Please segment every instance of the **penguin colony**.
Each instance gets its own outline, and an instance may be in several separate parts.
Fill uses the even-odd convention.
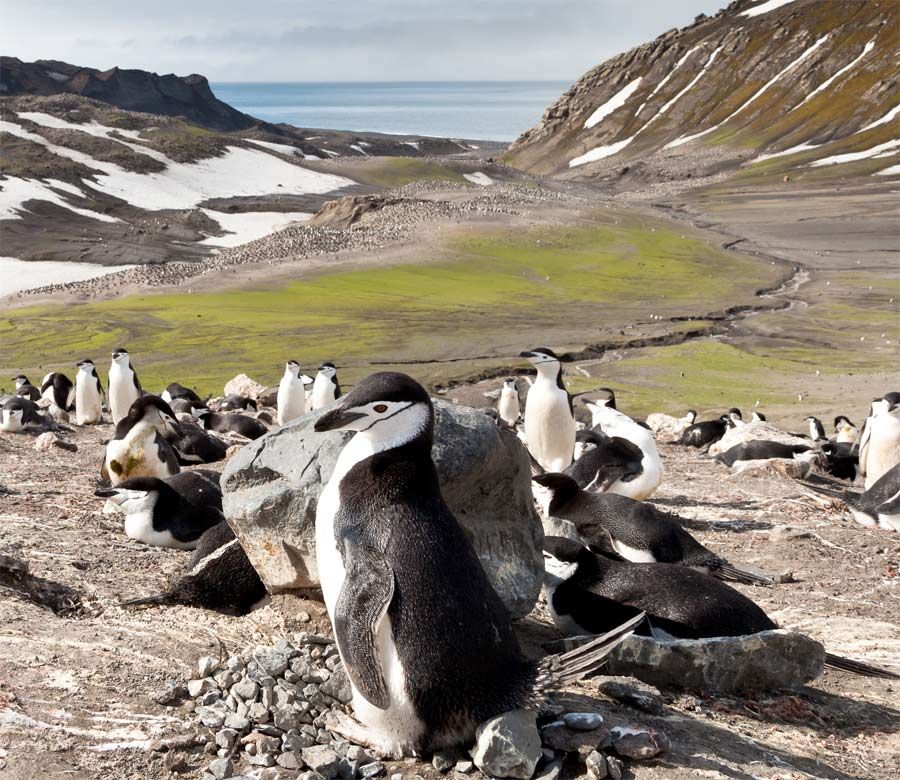
[[[601,387],[602,396],[581,400],[591,426],[579,423],[563,378],[563,360],[546,346],[520,353],[537,371],[522,403],[516,378],[505,380],[497,396],[496,423],[519,434],[532,461],[534,499],[550,533],[544,543],[545,589],[552,619],[563,633],[598,635],[579,648],[535,662],[522,653],[505,607],[491,585],[466,534],[442,498],[432,454],[435,414],[428,392],[410,376],[386,371],[369,376],[343,396],[334,363],[322,363],[313,379],[288,360],[277,393],[277,425],[330,406],[314,423],[314,431],[352,431],[319,498],[316,515],[316,554],[324,600],[352,691],[353,717],[341,716],[328,728],[390,756],[418,754],[471,741],[480,722],[512,709],[542,710],[556,691],[601,667],[609,653],[633,631],[664,639],[742,635],[777,627],[763,610],[724,581],[771,587],[772,580],[722,558],[685,531],[683,521],[646,503],[662,482],[663,468],[655,438],[706,449],[737,427],[768,424],[757,410],[748,424],[738,408],[704,422],[693,409],[680,418],[656,414],[641,422],[619,411],[613,391]],[[218,473],[206,469],[181,472],[181,466],[221,461],[229,443],[259,438],[269,430],[253,399],[228,395],[215,411],[191,389],[173,382],[158,396],[145,393],[126,349],[114,351],[105,392],[92,360],[79,360],[75,384],[59,372],[46,375],[38,389],[23,374],[15,378],[16,394],[2,398],[1,430],[17,433],[47,425],[46,409],[74,413],[76,425],[99,424],[106,408],[116,428],[106,447],[99,496],[111,511],[123,513],[125,534],[145,544],[194,551],[186,570],[162,593],[125,600],[123,606],[182,604],[245,613],[266,596],[265,588],[223,517]],[[809,417],[809,445],[750,439],[716,456],[725,465],[768,459],[804,459],[812,453],[854,464],[852,477],[864,479],[864,492],[810,482],[809,488],[843,501],[860,524],[900,531],[900,392],[875,399],[860,430],[845,415],[834,419],[834,437],[828,438],[820,420]],[[827,664],[859,674],[894,678],[893,673],[828,654]]]

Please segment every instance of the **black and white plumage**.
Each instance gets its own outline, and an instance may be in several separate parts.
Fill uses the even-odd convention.
[[[842,501],[855,520],[862,525],[868,527],[877,526],[886,530],[900,531],[900,463],[887,471],[869,488],[863,492],[836,488],[812,483],[804,483],[810,488],[817,492]]]
[[[125,514],[125,534],[131,538],[149,545],[179,549],[195,549],[203,532],[224,520],[221,511],[221,493],[216,472],[181,472],[166,479],[151,477],[134,477],[124,480],[113,487],[96,489],[95,495],[106,499],[120,508]]]
[[[721,579],[751,584],[772,585],[772,580],[737,567],[704,546],[683,527],[679,517],[661,511],[654,506],[619,495],[590,493],[579,488],[571,478],[561,474],[547,474],[533,477],[535,495],[545,516],[570,522],[585,545],[598,552],[612,553],[635,563],[671,563],[691,567]]]
[[[197,393],[192,389],[184,386],[176,382],[169,384],[166,388],[160,395],[163,400],[169,403],[176,399],[183,399],[200,404],[204,403]]]
[[[246,614],[266,596],[266,588],[231,529],[222,517],[220,522],[204,532],[199,539],[196,548],[184,573],[177,577],[163,593],[122,601],[119,606],[152,606],[183,605],[223,611],[240,615]]]
[[[174,399],[169,403],[172,409],[178,414],[190,414],[196,409],[204,409],[208,408],[206,402],[202,401],[197,401],[182,397]]]
[[[171,434],[167,435],[167,439],[174,449],[180,465],[185,466],[194,465],[200,463],[213,463],[225,459],[228,447],[223,441],[209,434],[202,428],[191,421],[181,421],[180,426],[181,431],[179,435]]]
[[[341,396],[341,390],[334,363],[324,362],[319,368],[313,383],[309,409],[318,410],[332,403]]]
[[[313,383],[312,379],[300,373],[300,364],[294,360],[288,360],[285,365],[285,372],[280,381],[277,396],[277,419],[278,425],[283,425],[304,415],[307,410],[306,385]]]
[[[137,375],[132,365],[128,351],[121,346],[112,353],[112,360],[108,377],[107,394],[110,411],[113,423],[117,424],[128,414],[132,404],[142,396],[143,392]]]
[[[12,433],[21,433],[31,426],[43,425],[45,421],[38,406],[28,398],[21,396],[14,396],[6,399],[0,407],[0,431]]]
[[[846,415],[840,415],[835,417],[834,422],[834,434],[833,441],[840,443],[844,443],[853,444],[859,435],[859,431],[852,421]]]
[[[76,363],[78,371],[76,376],[74,401],[76,417],[76,424],[81,425],[95,424],[101,422],[104,391],[92,359],[86,358]]]
[[[856,479],[859,461],[857,449],[852,442],[831,440],[821,444],[821,451],[826,457],[826,464],[825,468],[828,473],[838,478],[852,481]]]
[[[317,565],[324,598],[340,652],[352,686],[355,721],[331,722],[327,728],[388,755],[427,751],[471,740],[478,724],[509,709],[539,707],[551,689],[597,668],[629,626],[594,641],[579,658],[557,655],[538,663],[526,659],[519,648],[508,612],[487,577],[470,540],[443,500],[432,455],[434,410],[425,389],[407,375],[387,372],[370,375],[314,423],[316,431],[351,430],[357,433],[342,449],[330,479],[320,495],[316,517]]]
[[[114,486],[131,477],[143,476],[164,478],[178,473],[180,469],[176,454],[166,439],[166,435],[180,435],[181,429],[171,408],[157,396],[146,395],[134,401],[125,417],[117,424],[113,438],[107,444],[104,465],[104,474]]]
[[[220,433],[235,433],[254,440],[266,434],[269,430],[261,421],[247,416],[235,413],[225,414],[217,413],[205,408],[191,411],[194,416],[206,430],[210,430]]]
[[[719,462],[732,467],[736,462],[758,460],[764,460],[776,458],[785,459],[792,459],[801,454],[809,452],[813,449],[809,445],[801,444],[788,444],[776,441],[764,440],[753,440],[733,446],[723,453],[718,454],[715,459]]]
[[[808,437],[814,441],[827,441],[827,438],[824,426],[820,420],[810,414],[806,419],[808,426]]]
[[[860,440],[859,451],[859,470],[865,477],[865,489],[872,487],[879,478],[900,462],[900,392],[891,392],[873,402],[871,413],[865,424]]]
[[[576,426],[571,398],[562,379],[563,367],[557,355],[549,348],[542,347],[522,352],[520,356],[529,360],[537,368],[537,376],[527,393],[524,416],[524,430],[527,449],[536,462],[546,471],[562,471],[572,462],[575,440]]]
[[[573,540],[551,536],[544,539],[545,576],[544,581],[549,611],[558,628],[569,635],[594,634],[638,613],[646,614],[647,627],[637,631],[663,640],[741,636],[777,629],[778,625],[753,601],[724,583],[686,567],[662,563],[637,564],[594,553]],[[825,662],[827,666],[863,676],[900,679],[895,673],[857,661],[826,653]]]
[[[516,425],[521,415],[521,407],[519,395],[515,378],[507,378],[504,381],[499,393],[497,410],[500,420],[508,426],[514,428]]]
[[[576,452],[581,444],[582,450],[578,458],[563,472],[575,480],[581,489],[592,492],[606,492],[628,494],[629,484],[642,474],[644,453],[639,447],[629,440],[619,437],[610,437],[601,432],[593,430],[581,430],[576,433]]]
[[[646,425],[642,425],[609,404],[586,398],[583,402],[591,413],[594,430],[613,438],[617,437],[628,441],[641,450],[640,472],[629,480],[621,479],[611,485],[607,490],[639,500],[643,500],[651,497],[662,481],[662,464],[653,434]]]
[[[731,417],[727,415],[722,415],[718,419],[698,422],[691,425],[683,432],[679,441],[680,445],[702,448],[715,443],[723,437],[730,427],[734,427]]]
[[[754,409],[751,416],[751,422],[766,422],[767,420],[766,415]]]
[[[41,396],[40,389],[32,384],[26,375],[20,374],[14,378],[16,389],[15,394],[35,402],[39,400]]]
[[[59,372],[53,372],[45,375],[41,388],[41,397],[51,402],[62,411],[69,411],[73,408],[75,399],[75,387],[71,380],[64,374]]]
[[[224,397],[219,403],[218,407],[219,411],[238,411],[251,410],[256,411],[258,408],[257,402],[253,399],[237,394],[232,394]]]

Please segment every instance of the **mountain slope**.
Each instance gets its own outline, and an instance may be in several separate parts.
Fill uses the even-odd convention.
[[[750,165],[749,173],[798,168],[825,176],[833,172],[874,173],[895,172],[899,161],[897,71],[894,61],[900,27],[900,5],[892,0],[739,0],[712,17],[699,16],[692,26],[668,32],[653,41],[624,53],[592,69],[547,109],[540,123],[523,134],[509,149],[504,161],[528,171],[578,178],[613,179],[642,171],[650,178],[689,178]]]

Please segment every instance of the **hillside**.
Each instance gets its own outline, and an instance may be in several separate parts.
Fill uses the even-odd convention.
[[[525,132],[508,150],[505,161],[529,172],[585,179],[628,180],[692,179],[743,168],[748,176],[790,171],[818,179],[836,175],[900,174],[897,75],[894,59],[900,37],[900,5],[892,0],[766,0],[739,0],[712,17],[699,16],[691,26],[665,33],[657,39],[615,57],[592,69],[547,109],[539,124]]]

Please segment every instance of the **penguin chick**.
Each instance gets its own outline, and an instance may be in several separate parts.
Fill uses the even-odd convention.
[[[326,361],[320,367],[313,382],[310,404],[310,410],[318,410],[332,403],[341,396],[341,389],[337,377],[335,364]]]
[[[662,512],[654,506],[620,495],[585,492],[567,475],[548,474],[533,477],[533,482],[540,487],[535,492],[545,516],[570,521],[587,546],[598,552],[611,553],[636,563],[660,562],[685,565],[724,580],[741,582],[745,584],[773,585],[772,580],[738,568],[704,546],[683,528],[680,517]]]
[[[226,414],[220,414],[207,409],[196,409],[191,412],[205,429],[221,433],[231,432],[236,433],[248,439],[254,440],[266,434],[269,430],[263,423],[256,419],[236,413]]]
[[[890,469],[869,488],[863,492],[848,490],[843,490],[812,483],[803,483],[809,488],[819,493],[843,502],[855,520],[860,524],[867,527],[877,526],[885,530],[900,531],[900,463]]]
[[[181,429],[171,408],[157,396],[147,395],[135,400],[127,414],[117,425],[114,436],[107,445],[104,466],[105,475],[114,486],[131,477],[143,476],[164,478],[180,472],[176,454],[164,437],[168,434],[181,435]]]
[[[14,378],[16,389],[16,395],[24,397],[33,402],[39,401],[41,396],[40,389],[36,387],[31,383],[26,375],[20,374]]]
[[[368,376],[314,423],[315,431],[352,431],[356,433],[343,447],[318,502],[316,514],[316,556],[323,595],[340,654],[351,684],[355,720],[333,715],[325,726],[354,742],[392,756],[430,751],[472,741],[477,726],[492,717],[516,708],[540,709],[551,691],[600,667],[609,652],[635,625],[629,623],[579,649],[581,656],[552,656],[537,663],[523,656],[508,613],[486,574],[469,539],[443,499],[432,454],[435,409],[423,386],[404,374],[385,372]]]
[[[128,537],[152,546],[166,547],[178,549],[195,549],[202,532],[224,520],[220,510],[210,506],[194,504],[164,480],[153,477],[131,477],[110,488],[101,488],[95,491],[96,496],[108,499],[125,513],[125,532]]]
[[[149,606],[182,605],[222,611],[239,615],[248,614],[266,595],[266,588],[231,529],[220,514],[220,522],[206,530],[199,538],[195,551],[185,572],[176,579],[165,592],[150,596],[121,601],[120,606]]]
[[[581,430],[576,433],[576,450],[581,443],[584,453],[563,472],[573,478],[582,489],[591,492],[606,492],[630,495],[631,485],[642,473],[643,451],[631,441],[618,437],[610,437],[594,430]]]
[[[659,640],[707,638],[748,635],[779,628],[755,602],[724,583],[685,567],[662,563],[638,564],[597,555],[573,540],[550,536],[544,539],[545,576],[544,581],[549,611],[558,629],[569,634],[590,634],[605,630],[604,625],[613,624],[638,612],[646,613],[650,635]],[[900,680],[900,674],[826,652],[825,665],[862,676]]]

